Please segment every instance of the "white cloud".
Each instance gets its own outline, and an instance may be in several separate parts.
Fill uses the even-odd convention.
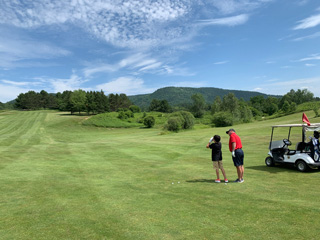
[[[23,36],[15,36],[5,34],[0,35],[0,67],[9,68],[13,66],[23,66],[22,60],[39,60],[50,59],[66,56],[71,54],[71,52],[62,48],[55,46],[50,43],[43,42],[34,40],[30,38]],[[31,63],[26,63],[29,65]]]
[[[310,57],[303,58],[299,60],[298,61],[298,62],[309,61],[316,60],[320,60],[320,54],[313,54],[311,55],[310,56]]]
[[[248,12],[264,5],[273,0],[214,0],[210,2],[206,2],[187,0],[162,0],[152,1],[148,0],[128,1],[96,0],[98,1],[84,0],[57,1],[46,0],[20,1],[2,0],[0,11],[0,24],[6,24],[28,29],[51,25],[71,24],[82,28],[96,37],[118,47],[141,48],[148,48],[156,46],[162,46],[175,43],[185,42],[192,38],[199,29],[199,25],[194,23],[201,18],[210,16],[211,19],[206,20],[201,24],[210,25],[215,25],[234,26],[245,23],[248,19]],[[237,13],[238,15],[230,17],[222,17]]]
[[[236,12],[243,11],[250,11],[255,9],[259,7],[263,4],[266,3],[274,1],[272,0],[259,0],[255,1],[241,0],[240,1],[236,0],[212,0],[211,3],[214,7],[218,9],[219,13],[224,14],[232,14]]]
[[[320,97],[320,89],[318,86],[320,81],[320,77],[314,77],[312,78],[303,78],[286,81],[278,81],[261,85],[260,87],[264,89],[264,92],[271,94],[281,95],[285,94],[291,90],[292,89],[296,90],[301,89],[307,89],[311,92],[316,96]]]
[[[147,54],[137,53],[139,54],[132,54],[116,63],[112,64],[95,64],[92,68],[91,66],[87,67],[83,70],[85,76],[88,77],[98,73],[110,73],[118,71],[130,71],[147,72],[151,70],[159,69],[163,67],[161,62],[154,58],[149,57]]]
[[[1,82],[2,82],[9,85],[18,86],[27,86],[31,84],[35,84],[32,82],[18,82],[7,80],[1,80]]]
[[[316,33],[306,36],[293,39],[293,41],[300,41],[308,39],[312,39],[320,37],[320,32],[316,32]]]
[[[32,89],[25,88],[15,85],[1,84],[0,82],[0,102],[5,103],[12,100],[16,99],[20,93],[23,93],[27,92]],[[2,81],[3,83],[3,80]]]
[[[216,62],[213,64],[217,65],[220,65],[228,63],[228,61],[221,61],[220,62]]]
[[[316,15],[315,15],[307,18],[297,22],[299,23],[298,25],[294,27],[294,30],[305,29],[314,27],[320,25],[320,14]]]
[[[310,67],[317,66],[315,64],[305,64],[306,67]]]
[[[51,86],[46,87],[51,89],[48,91],[51,92],[55,92],[53,93],[62,92],[68,90],[73,91],[81,88],[83,90],[89,90],[91,89],[87,89],[82,86],[83,83],[87,82],[87,80],[85,80],[80,77],[74,73],[70,76],[71,77],[66,79],[56,78],[41,78],[42,81],[47,83]]]
[[[120,77],[110,82],[104,83],[96,86],[97,91],[102,89],[106,94],[115,93],[124,93],[127,95],[132,95],[145,93],[149,93],[155,91],[155,89],[147,88],[144,86],[144,82],[142,79],[129,77]]]
[[[254,88],[253,91],[259,92],[263,90],[262,88],[258,87],[256,88]]]
[[[213,25],[218,25],[233,26],[240,25],[245,23],[248,21],[249,17],[247,14],[242,14],[237,16],[222,18],[213,19],[201,20],[199,21],[200,25],[206,26]]]

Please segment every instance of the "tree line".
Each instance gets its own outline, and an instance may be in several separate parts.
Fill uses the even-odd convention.
[[[79,90],[59,92],[56,94],[50,94],[43,90],[38,93],[34,91],[28,91],[27,93],[23,93],[19,94],[15,101],[15,107],[18,109],[27,110],[54,109],[62,111],[70,111],[72,114],[76,112],[87,112],[87,114],[95,114],[112,111],[116,111],[121,108],[128,108],[133,104],[125,94],[110,94],[106,96],[103,91],[86,91],[79,89]]]
[[[269,116],[276,114],[289,114],[295,112],[298,105],[307,102],[316,101],[320,98],[314,98],[314,94],[305,89],[303,90],[291,90],[282,97],[265,97],[260,95],[251,97],[249,101],[246,101],[242,98],[238,100],[234,93],[230,92],[222,97],[217,96],[212,103],[207,103],[201,93],[196,93],[191,96],[192,103],[183,107],[170,106],[167,100],[152,99],[147,111],[153,111],[167,113],[182,111],[187,111],[192,113],[195,118],[202,118],[209,111],[212,116],[212,123],[217,126],[227,126],[237,122],[249,122],[254,118]],[[15,107],[19,109],[31,110],[46,109],[56,109],[62,111],[70,111],[71,114],[83,112],[87,112],[87,114],[96,114],[117,111],[121,113],[119,118],[129,118],[134,112],[140,112],[140,108],[134,105],[125,94],[110,94],[106,96],[103,91],[84,91],[80,89],[79,90],[59,92],[56,94],[50,94],[43,90],[38,93],[34,91],[19,94],[15,101]]]

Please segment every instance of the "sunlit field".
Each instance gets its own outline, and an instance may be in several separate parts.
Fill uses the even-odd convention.
[[[319,221],[320,211],[320,171],[316,170],[302,173],[291,167],[266,167],[264,161],[267,156],[272,124],[301,123],[301,113],[275,119],[233,126],[243,142],[245,157],[245,183],[233,183],[237,176],[228,149],[228,137],[225,132],[228,128],[195,127],[194,129],[177,133],[165,133],[160,124],[150,129],[139,126],[131,128],[112,128],[96,127],[82,124],[88,116],[72,116],[67,113],[48,111],[7,111],[0,114],[0,239],[168,239],[317,239],[320,235]],[[221,135],[223,147],[223,160],[229,183],[214,183],[215,175],[210,157],[210,150],[205,148],[210,137],[215,134]],[[310,122],[320,122],[320,118],[313,118],[313,112],[307,112]]]

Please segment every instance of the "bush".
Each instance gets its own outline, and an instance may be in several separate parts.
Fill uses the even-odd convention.
[[[155,118],[152,116],[147,116],[146,119],[145,117],[143,122],[146,127],[151,128],[155,125]]]
[[[194,122],[195,118],[194,118],[193,114],[189,113],[191,112],[184,111],[180,111],[179,113],[183,118],[184,119],[182,128],[185,129],[190,129],[194,126]]]
[[[178,131],[181,129],[189,129],[193,127],[194,125],[194,116],[190,112],[184,111],[180,111],[172,114],[167,123],[167,129],[170,131]]]
[[[134,113],[140,113],[141,111],[140,107],[135,105],[132,105],[128,108]]]
[[[212,122],[216,127],[221,127],[232,126],[233,124],[233,117],[232,113],[226,112],[218,112],[213,115]]]
[[[170,117],[168,120],[166,128],[170,131],[175,131],[175,132],[179,131],[182,127],[183,123],[182,117],[176,116],[174,117]]]
[[[119,110],[118,118],[124,120],[129,118],[133,118],[134,117],[134,113],[132,111],[128,110],[125,111],[121,110],[120,112]]]

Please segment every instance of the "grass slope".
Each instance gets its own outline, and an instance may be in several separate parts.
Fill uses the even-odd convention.
[[[245,156],[245,183],[215,184],[210,158],[210,152],[205,146],[210,136],[217,133],[222,136],[224,164],[229,181],[236,179],[236,172],[227,149],[228,137],[225,133],[226,128],[215,128],[199,129],[164,135],[159,134],[160,129],[142,129],[138,128],[118,129],[100,128],[83,125],[84,117],[66,115],[56,112],[48,111],[12,112],[0,112],[0,239],[13,239],[317,239],[320,233],[317,222],[320,212],[318,187],[320,184],[319,171],[302,173],[290,168],[267,168],[264,163],[267,152],[270,135],[270,124],[300,123],[301,113],[277,119],[235,126],[234,127],[243,140]],[[312,118],[312,112],[307,112],[310,122],[319,122],[320,118]]]

